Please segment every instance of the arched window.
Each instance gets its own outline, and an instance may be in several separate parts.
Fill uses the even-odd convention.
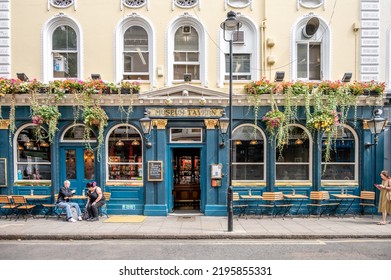
[[[265,162],[266,148],[264,135],[258,127],[246,124],[235,128],[232,134],[233,143],[232,158],[232,180],[237,181],[265,181]]]
[[[316,8],[322,5],[324,1],[325,0],[299,0],[301,6],[302,6],[306,8]]]
[[[89,140],[85,139],[86,134],[85,133],[86,126],[83,124],[75,124],[77,125],[73,125],[66,129],[62,135],[61,140],[62,143],[76,142],[78,143],[88,141],[92,142],[96,142],[96,138],[95,134],[93,130],[89,129],[89,135],[88,139]]]
[[[78,58],[77,37],[76,33],[72,27],[65,25],[61,26],[57,27],[53,33],[52,40],[52,46],[53,68],[53,78],[78,78]]]
[[[33,124],[27,124],[18,129],[15,135],[14,146],[13,144],[15,164],[16,165],[14,177],[16,182],[25,181],[51,181],[51,148],[48,142],[42,141],[37,141],[34,135],[36,135],[36,129],[41,129],[40,133],[44,138],[48,138],[48,133],[44,129]]]
[[[44,67],[43,76],[44,82],[48,82],[54,79],[79,78],[79,80],[82,76],[82,58],[81,51],[83,48],[81,44],[81,32],[79,27],[74,20],[65,15],[61,14],[47,22],[43,29],[43,69]]]
[[[294,63],[291,64],[292,70],[292,80],[300,79],[301,80],[312,81],[329,80],[331,77],[331,55],[330,28],[327,23],[318,17],[314,16],[306,16],[298,22],[294,30],[292,44],[292,57],[294,57]],[[309,28],[305,29],[307,25]],[[302,30],[308,30],[305,32]]]
[[[107,171],[108,181],[139,181],[143,179],[142,160],[143,159],[142,152],[142,139],[140,133],[132,125],[118,125],[111,130],[108,134],[107,149],[108,169]]]
[[[312,148],[310,135],[307,129],[300,125],[289,125],[289,138],[287,143],[283,146],[282,150],[276,149],[276,180],[281,181],[311,181],[311,160],[312,162],[311,153]]]
[[[74,3],[74,0],[51,0],[51,3],[54,7],[59,8],[66,8],[70,6]]]
[[[242,22],[242,26],[238,32],[236,30],[232,35],[234,40],[232,53],[233,61],[233,73],[232,77],[234,81],[245,82],[258,79],[259,75],[258,71],[259,67],[259,35],[258,29],[254,23],[244,16],[239,16],[236,18]],[[220,44],[219,61],[220,65],[219,70],[219,86],[222,87],[229,81],[229,44],[224,40],[224,32],[221,28],[220,33]],[[228,31],[226,31],[225,39],[228,39],[230,35]]]
[[[191,74],[191,80],[200,80],[200,64],[199,39],[198,32],[192,26],[186,25],[178,28],[175,34],[174,43],[174,65],[173,63],[174,80],[183,80],[185,74]]]
[[[227,4],[232,7],[237,8],[243,8],[249,5],[250,5],[252,0],[226,0]]]
[[[337,136],[331,142],[330,160],[326,165],[325,158],[325,153],[327,138],[326,134],[323,135],[322,142],[322,172],[322,180],[329,181],[358,181],[358,176],[357,172],[358,164],[357,160],[358,158],[358,137],[352,128],[348,126],[339,126],[337,130]]]
[[[145,82],[149,81],[152,82],[155,80],[154,61],[153,49],[154,49],[153,31],[151,25],[143,18],[136,14],[133,14],[120,22],[116,32],[116,45],[117,47],[115,57],[116,73],[115,75],[117,84],[123,80],[136,80]]]
[[[137,26],[131,26],[125,31],[123,43],[123,56],[124,54],[123,61],[124,77],[127,80],[149,80],[149,62],[148,39],[148,35],[144,28]]]

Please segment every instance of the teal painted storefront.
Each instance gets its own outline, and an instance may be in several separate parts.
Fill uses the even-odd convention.
[[[108,204],[108,214],[163,216],[171,214],[174,208],[173,193],[174,176],[173,171],[173,152],[178,149],[191,149],[199,151],[200,163],[200,197],[199,212],[209,216],[224,216],[227,212],[226,194],[228,182],[228,144],[224,148],[220,147],[222,137],[217,126],[207,127],[204,120],[217,120],[221,115],[191,116],[183,116],[163,115],[161,116],[151,116],[151,120],[162,120],[166,121],[165,125],[153,128],[148,138],[152,144],[152,148],[145,147],[145,138],[143,142],[142,160],[143,179],[135,184],[130,184],[110,181],[107,167],[108,161],[108,149],[105,143],[102,148],[100,161],[96,160],[99,155],[95,155],[94,170],[95,177],[89,180],[94,180],[106,191],[111,192],[111,199]],[[379,106],[359,106],[357,113],[357,123],[353,124],[353,111],[349,114],[348,123],[354,130],[357,136],[356,144],[358,148],[357,159],[357,180],[348,184],[341,183],[331,184],[325,184],[321,179],[322,169],[321,162],[320,135],[315,133],[311,146],[312,156],[310,182],[302,182],[298,181],[293,184],[276,181],[276,168],[275,143],[269,139],[263,122],[258,121],[257,126],[266,134],[265,145],[265,180],[257,183],[235,182],[234,190],[243,194],[251,190],[253,194],[261,194],[265,191],[282,191],[286,193],[292,192],[293,187],[299,193],[309,195],[311,190],[328,190],[331,194],[341,192],[341,188],[347,189],[350,194],[359,195],[361,190],[378,191],[373,188],[373,183],[379,181],[378,175],[383,168],[384,160],[384,146],[383,135],[379,136],[379,145],[366,148],[365,143],[373,143],[373,137],[368,130],[363,129],[362,120],[371,118],[373,109]],[[49,184],[41,184],[37,181],[30,181],[14,184],[16,180],[16,169],[14,153],[9,141],[10,134],[8,129],[0,129],[0,158],[6,158],[7,185],[0,188],[0,194],[28,194],[32,188],[35,194],[43,194],[53,195],[57,193],[65,177],[64,164],[66,157],[64,153],[65,149],[74,149],[80,153],[77,158],[84,156],[83,151],[84,147],[82,143],[75,146],[61,141],[61,136],[68,127],[73,124],[73,112],[71,106],[59,106],[62,117],[59,123],[59,130],[50,149],[51,167],[51,179]],[[170,142],[170,128],[202,128],[202,141],[198,143],[176,143]],[[206,107],[189,104],[180,106],[152,105],[137,104],[127,123],[141,132],[139,121],[143,116],[144,111],[152,108],[169,109],[178,108],[182,109],[191,108],[198,109]],[[233,123],[234,129],[244,124],[253,125],[254,121],[253,111],[247,106],[235,104],[233,113],[234,119]],[[108,106],[103,106],[109,117],[109,123],[105,130],[105,142],[108,138],[108,133],[112,128],[126,122],[116,106]],[[161,161],[163,165],[163,181],[149,181],[147,177],[148,161]],[[30,122],[30,111],[28,106],[18,105],[16,109],[16,129]],[[223,164],[222,174],[221,187],[212,187],[212,181],[210,169],[212,164]],[[81,193],[87,181],[82,180],[73,182],[72,187],[76,187],[77,193]],[[303,108],[299,108],[298,123],[305,126],[305,117]],[[2,118],[8,119],[10,106],[2,105]],[[270,105],[260,106],[259,116],[263,116],[270,109]],[[228,110],[226,105],[213,104],[207,107]],[[359,210],[358,200],[352,205],[355,211]],[[11,135],[11,142],[15,140]],[[82,168],[80,163],[78,168]]]

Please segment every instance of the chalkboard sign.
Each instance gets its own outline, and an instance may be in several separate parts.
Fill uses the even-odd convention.
[[[0,158],[0,187],[6,187],[7,185],[7,163],[6,158]]]
[[[161,161],[148,161],[148,181],[163,181],[163,162]]]

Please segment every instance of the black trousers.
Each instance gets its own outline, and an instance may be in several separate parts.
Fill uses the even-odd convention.
[[[105,201],[99,201],[94,205],[88,204],[87,206],[87,210],[90,217],[94,218],[98,217],[98,209],[105,204]]]

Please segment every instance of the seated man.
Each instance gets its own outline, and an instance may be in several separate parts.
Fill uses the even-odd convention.
[[[64,186],[60,188],[59,194],[58,195],[57,204],[59,208],[65,208],[66,211],[67,221],[72,222],[76,222],[76,221],[72,216],[71,207],[74,207],[76,211],[78,216],[78,220],[80,221],[82,220],[80,208],[78,204],[77,203],[69,202],[69,197],[72,197],[75,192],[75,191],[69,189],[70,185],[70,181],[66,180],[64,182]]]

